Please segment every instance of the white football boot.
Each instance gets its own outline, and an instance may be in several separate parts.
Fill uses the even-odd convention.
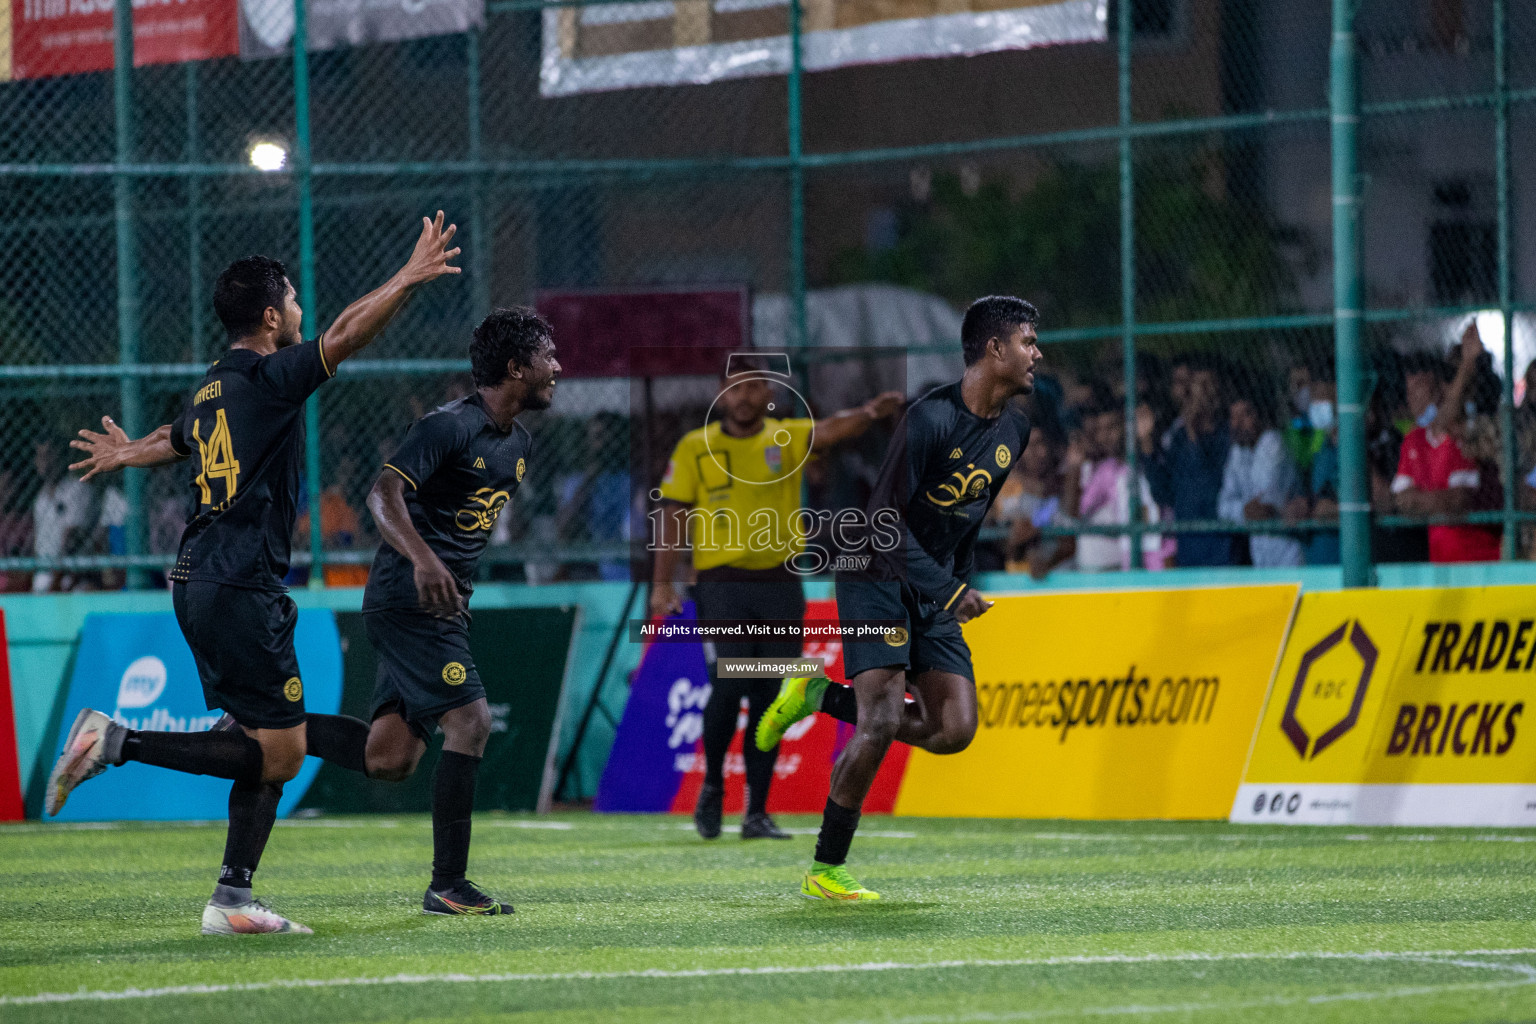
[[[83,782],[100,774],[112,765],[107,748],[112,745],[122,747],[118,734],[126,731],[108,716],[86,707],[77,716],[48,780],[45,795],[45,809],[48,816],[57,816],[73,789]]]
[[[311,929],[278,915],[255,898],[247,902],[233,907],[220,907],[211,902],[204,908],[201,930],[204,935],[288,933],[313,934]]]

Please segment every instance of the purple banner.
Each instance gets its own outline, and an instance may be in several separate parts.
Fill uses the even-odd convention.
[[[594,803],[595,811],[664,813],[670,811],[683,780],[693,762],[703,724],[703,710],[710,694],[710,683],[701,643],[651,643],[641,659]],[[681,614],[666,620],[671,623],[695,621],[694,603],[686,602]]]

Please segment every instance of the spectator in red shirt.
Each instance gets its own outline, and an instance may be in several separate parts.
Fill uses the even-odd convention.
[[[1474,322],[1464,332],[1456,375],[1447,387],[1439,379],[1412,382],[1433,392],[1435,414],[1428,426],[1417,426],[1403,441],[1397,472],[1391,487],[1395,509],[1402,514],[1422,516],[1458,515],[1484,508],[1491,484],[1497,486],[1493,467],[1479,461],[1466,450],[1467,419],[1464,402],[1484,351]],[[1428,530],[1430,562],[1435,563],[1494,561],[1500,558],[1500,528],[1464,524],[1460,525],[1431,525]]]

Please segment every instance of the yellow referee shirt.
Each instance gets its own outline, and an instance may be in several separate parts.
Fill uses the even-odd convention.
[[[668,464],[660,489],[663,498],[694,506],[688,517],[688,534],[696,570],[727,566],[752,570],[774,568],[805,549],[803,532],[807,524],[796,520],[801,504],[803,469],[808,458],[814,425],[812,419],[766,419],[761,431],[749,438],[737,438],[723,432],[719,421],[690,432],[680,440]]]

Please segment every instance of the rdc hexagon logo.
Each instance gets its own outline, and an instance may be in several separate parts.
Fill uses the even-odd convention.
[[[1356,725],[1378,657],[1378,649],[1357,620],[1345,622],[1305,652],[1301,658],[1280,725],[1282,730],[1303,760],[1314,759]]]

